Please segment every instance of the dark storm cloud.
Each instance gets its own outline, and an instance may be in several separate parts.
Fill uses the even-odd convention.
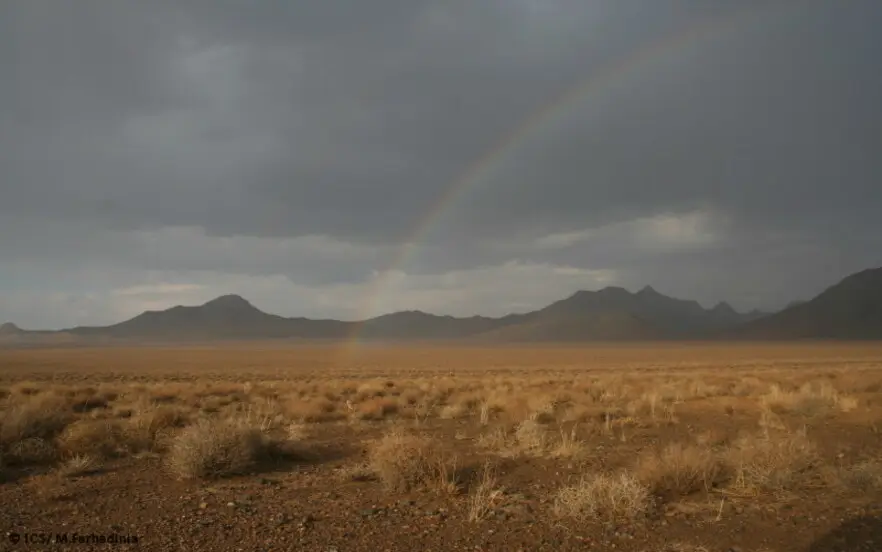
[[[378,235],[392,240],[407,231],[453,179],[515,124],[608,56],[621,55],[637,42],[686,24],[688,18],[673,18],[667,9],[579,9],[575,3],[545,6],[526,2],[352,2],[254,4],[232,2],[154,3],[149,10],[138,2],[87,2],[61,9],[42,2],[13,3],[6,6],[11,45],[4,63],[16,85],[3,101],[12,123],[3,127],[14,147],[5,153],[11,179],[30,185],[7,191],[6,210],[30,209],[57,217],[99,218],[121,227],[200,223],[214,233],[294,235],[310,231],[363,239]],[[56,203],[44,201],[48,192],[59,197]]]
[[[711,301],[726,298],[746,306],[776,305],[809,294],[850,270],[881,263],[882,73],[878,70],[882,9],[877,2],[772,2],[511,0],[465,1],[399,0],[298,2],[86,0],[70,4],[29,0],[0,2],[0,255],[17,273],[14,287],[21,289],[29,271],[49,271],[63,292],[66,272],[88,267],[113,275],[107,286],[124,286],[141,271],[185,271],[246,276],[282,275],[301,285],[362,283],[373,271],[398,267],[420,277],[414,285],[435,286],[432,275],[473,270],[483,278],[516,259],[538,271],[557,266],[614,271],[619,282]],[[424,236],[425,243],[398,265],[395,247],[418,227],[448,187],[525,121],[575,85],[675,35],[753,9],[745,23],[644,63],[605,93],[586,96],[510,150],[444,212]],[[471,307],[491,299],[474,296]]]

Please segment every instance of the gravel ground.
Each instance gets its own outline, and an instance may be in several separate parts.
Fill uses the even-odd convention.
[[[120,460],[99,473],[66,479],[54,474],[19,474],[0,486],[0,525],[7,534],[0,544],[1,550],[56,550],[70,546],[77,550],[138,549],[145,550],[268,551],[312,550],[325,552],[491,550],[508,551],[559,550],[693,551],[760,552],[882,551],[882,499],[875,497],[838,501],[821,493],[781,505],[754,500],[742,503],[725,502],[722,512],[709,506],[667,505],[650,519],[632,524],[608,524],[555,520],[539,485],[535,493],[508,491],[484,522],[475,523],[467,521],[467,497],[425,492],[390,495],[377,482],[341,483],[332,466],[297,466],[262,474],[211,482],[179,481],[169,477],[158,458]],[[136,535],[138,544],[42,543],[40,539],[63,533],[70,539],[90,539],[89,535],[118,535],[121,540]]]

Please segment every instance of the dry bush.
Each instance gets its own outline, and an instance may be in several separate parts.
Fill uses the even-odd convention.
[[[69,403],[65,398],[52,394],[40,394],[32,396],[28,396],[19,401],[15,401],[3,412],[3,416],[0,422],[0,446],[7,447],[19,441],[31,438],[50,439],[59,433],[73,418]]]
[[[585,442],[577,437],[577,424],[571,428],[569,433],[565,432],[562,427],[560,430],[560,440],[550,449],[550,456],[561,458],[570,458],[577,459],[586,455],[588,450]]]
[[[5,465],[35,465],[51,463],[57,459],[58,452],[52,441],[37,437],[30,437],[14,442],[3,453]]]
[[[490,400],[485,400],[479,404],[478,411],[479,423],[482,425],[487,425],[491,420],[504,411],[504,409],[501,405],[497,404]]]
[[[460,419],[468,417],[471,413],[467,403],[457,402],[456,403],[448,404],[441,407],[438,413],[438,417],[442,419]]]
[[[301,442],[309,436],[310,432],[306,424],[296,422],[292,422],[287,425],[285,429],[285,434],[288,441],[295,442]]]
[[[120,423],[114,420],[79,420],[66,427],[57,439],[59,451],[65,456],[70,457],[86,455],[96,458],[109,458],[121,455],[127,448],[123,429]]]
[[[58,474],[65,477],[74,477],[88,474],[93,472],[98,469],[99,463],[95,457],[89,455],[81,454],[69,458],[58,467]]]
[[[580,404],[576,404],[568,407],[563,416],[562,420],[566,422],[575,422],[580,423],[595,422],[602,417],[602,411],[595,406]]]
[[[377,477],[372,466],[366,463],[360,463],[362,464],[349,465],[341,467],[338,472],[338,478],[343,481],[351,481],[360,482],[376,480]]]
[[[70,407],[74,412],[81,413],[86,413],[91,412],[97,409],[107,409],[111,401],[115,400],[119,394],[107,390],[99,392],[97,389],[90,387],[84,387],[86,388],[70,389],[65,392],[69,400]]]
[[[356,405],[352,415],[354,419],[366,421],[379,421],[398,413],[399,407],[397,400],[390,398],[371,398],[360,404]]]
[[[21,396],[30,396],[35,395],[44,390],[41,384],[35,382],[23,381],[10,385],[9,392],[12,396],[20,395]]]
[[[696,444],[700,447],[705,447],[711,449],[721,448],[729,444],[729,436],[723,431],[716,428],[710,428],[696,435],[695,438]]]
[[[175,429],[185,426],[189,420],[189,413],[180,407],[169,405],[154,405],[145,407],[135,415],[129,418],[123,430],[126,434],[126,439],[131,449],[135,451],[156,451],[165,449],[172,436]]]
[[[509,436],[507,431],[502,427],[496,427],[488,432],[480,435],[476,440],[476,445],[482,448],[498,451],[503,451],[507,449],[509,445]]]
[[[797,391],[786,391],[776,384],[772,385],[768,393],[762,397],[762,404],[777,413],[790,412],[805,416],[820,416],[829,414],[833,410],[847,412],[856,409],[859,403],[855,398],[839,393],[829,382],[824,381],[816,384],[805,383]]]
[[[439,443],[428,437],[405,432],[399,428],[395,428],[371,444],[368,460],[370,467],[387,488],[391,490],[404,491],[418,487],[440,488],[446,490],[454,490],[457,484],[455,476],[455,458],[446,455],[441,449]]]
[[[65,398],[55,394],[41,394],[24,395],[12,401],[3,413],[0,423],[0,454],[4,455],[6,463],[12,465],[41,464],[53,461],[57,454],[53,442],[54,437],[63,430],[73,417],[69,404]]]
[[[655,493],[664,495],[685,496],[701,490],[709,490],[720,480],[724,473],[724,466],[721,460],[709,449],[702,447],[677,443],[670,443],[661,450],[643,456],[638,460],[636,470],[637,478]]]
[[[478,446],[492,450],[499,454],[506,456],[513,456],[524,454],[540,456],[546,453],[550,442],[549,433],[545,426],[537,422],[534,415],[516,425],[512,433],[501,427],[495,428],[489,432],[478,437],[477,442]]]
[[[740,382],[734,383],[729,390],[727,394],[736,397],[745,397],[759,395],[761,389],[765,388],[765,386],[761,380],[754,376],[747,376],[742,378]]]
[[[558,516],[582,519],[622,520],[637,518],[645,514],[652,504],[649,490],[630,474],[623,473],[616,475],[600,474],[584,477],[576,484],[562,488],[557,492],[554,502],[554,511]]]
[[[312,400],[292,399],[285,404],[284,410],[288,416],[304,423],[318,423],[339,420],[345,418],[345,414],[338,412],[337,405],[325,398],[319,398]]]
[[[758,435],[743,436],[735,442],[727,455],[727,461],[733,471],[733,481],[735,489],[748,492],[790,490],[796,488],[809,477],[812,469],[818,465],[818,458],[814,445],[806,436],[804,432],[772,432]]]
[[[519,452],[539,455],[545,452],[548,444],[548,432],[544,426],[533,417],[531,417],[521,422],[516,428],[514,434],[515,444]]]
[[[357,389],[354,397],[356,402],[361,402],[369,399],[386,397],[388,393],[388,389],[384,382],[380,380],[374,380],[362,383]]]
[[[273,449],[273,444],[261,428],[241,418],[209,419],[202,418],[192,425],[187,427],[172,441],[168,456],[168,463],[172,472],[182,478],[216,478],[246,473],[255,467],[258,462],[268,457]]]
[[[495,472],[491,464],[487,463],[483,468],[481,478],[472,494],[469,498],[468,505],[468,521],[475,522],[483,520],[493,509],[502,497],[502,491],[499,487]]]
[[[882,462],[875,460],[867,460],[851,466],[841,468],[837,470],[838,482],[845,487],[854,490],[865,491],[869,490],[876,491],[882,490]]]
[[[720,386],[706,383],[703,379],[695,379],[690,382],[688,389],[688,395],[693,398],[707,398],[721,396],[724,392]]]

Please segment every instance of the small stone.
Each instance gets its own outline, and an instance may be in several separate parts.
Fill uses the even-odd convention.
[[[235,507],[236,504],[233,502],[229,502],[225,505],[228,507]]]
[[[205,502],[201,502],[199,505],[199,509],[206,509],[208,506],[209,505]]]

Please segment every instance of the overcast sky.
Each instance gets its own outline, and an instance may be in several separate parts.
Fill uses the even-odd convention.
[[[618,285],[635,291],[648,283],[661,292],[711,305],[724,299],[740,310],[778,308],[795,299],[809,298],[851,272],[882,264],[882,4],[877,0],[771,2],[692,0],[400,0],[285,2],[241,0],[3,0],[0,7],[0,318],[33,329],[116,322],[145,310],[200,303],[224,293],[239,293],[264,310],[288,316],[356,318],[405,308],[459,315],[528,311],[579,290]],[[453,184],[467,182],[414,243],[408,244]],[[481,171],[469,171],[481,159],[492,159]]]

